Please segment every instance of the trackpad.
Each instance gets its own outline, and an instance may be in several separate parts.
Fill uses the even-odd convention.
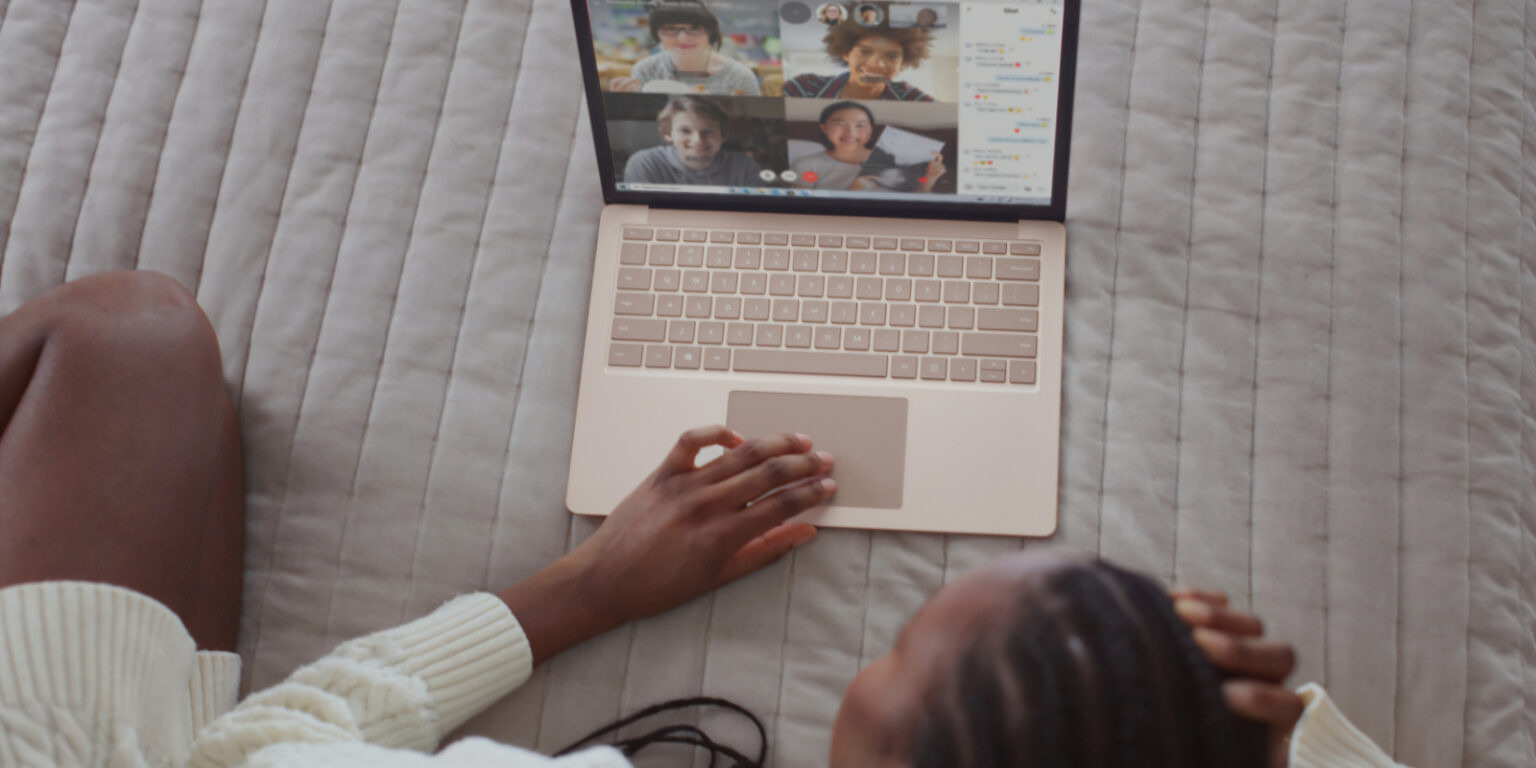
[[[833,477],[839,486],[830,503],[839,506],[896,509],[902,507],[907,416],[907,399],[901,398],[813,395],[734,391],[729,396],[727,425],[749,439],[785,432],[799,432],[811,436],[816,449],[829,451],[834,457]]]

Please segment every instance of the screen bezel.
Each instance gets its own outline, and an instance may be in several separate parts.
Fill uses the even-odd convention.
[[[857,216],[1011,221],[1024,220],[1064,221],[1065,214],[1080,0],[1062,0],[1063,16],[1060,80],[1050,205],[1041,206],[974,202],[943,203],[927,199],[918,201],[727,195],[618,190],[597,71],[587,0],[571,0],[575,31],[604,198],[607,204],[637,204],[663,208]]]

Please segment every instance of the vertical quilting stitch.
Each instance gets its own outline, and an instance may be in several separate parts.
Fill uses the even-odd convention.
[[[1405,537],[1403,524],[1406,466],[1404,444],[1404,435],[1406,420],[1406,334],[1405,317],[1406,225],[1405,221],[1407,190],[1406,164],[1408,139],[1408,113],[1409,95],[1412,91],[1410,76],[1412,71],[1413,9],[1416,0],[1409,0],[1408,18],[1404,56],[1404,93],[1401,116],[1403,126],[1399,164],[1398,287],[1398,362],[1399,368],[1398,387],[1399,399],[1397,415],[1398,426],[1397,517],[1397,535],[1396,546],[1399,574],[1399,603],[1397,632],[1400,637],[1403,612],[1401,608],[1401,580],[1402,554],[1405,549]],[[1394,701],[1393,723],[1398,721],[1399,701]],[[1468,579],[1470,584],[1471,559],[1467,558]],[[1472,700],[1468,697],[1463,712]]]
[[[793,550],[788,554],[789,564],[786,579],[786,594],[784,602],[781,637],[778,644],[782,654],[789,644],[789,632],[794,596],[795,574],[799,550]],[[776,685],[777,695],[769,733],[771,741],[777,741],[782,728],[782,715],[784,708],[785,688],[787,664],[781,655],[778,680]],[[775,754],[771,759],[775,765],[779,762]]]
[[[256,634],[251,646],[249,667],[254,671],[255,661],[259,659],[264,637],[261,631],[271,590],[270,584],[276,563],[277,544],[287,508],[288,483],[296,447],[296,433],[298,420],[303,411],[303,395],[301,390],[300,402],[295,410],[294,428],[291,432],[281,475],[284,479],[273,508],[275,518],[272,524],[273,532],[267,562],[261,572],[263,576],[257,597],[253,620]],[[246,356],[249,361],[256,318],[260,314],[261,306],[268,280],[272,247],[269,243],[268,257],[263,263],[253,308],[245,336],[247,343]],[[302,145],[305,124],[310,104],[313,99],[313,85],[314,73],[311,73],[309,94],[299,117],[299,126],[294,144],[294,155],[288,159],[288,167],[280,200],[285,199],[288,184],[291,180],[293,168],[296,163],[298,147]],[[327,22],[323,28],[316,58],[316,72],[329,35],[331,5],[327,5]],[[247,68],[246,85],[242,88],[241,107],[231,127],[231,144],[240,119],[249,85],[251,68]],[[249,368],[248,364],[242,367],[241,379],[233,394],[236,405],[240,406]],[[259,30],[252,48],[252,68],[261,43],[261,33]],[[263,7],[260,31],[264,29],[266,11],[271,7],[269,0]],[[219,188],[223,190],[223,176],[228,167],[228,148]],[[209,218],[215,217],[217,206],[217,197]],[[242,671],[248,684],[250,680],[249,673]],[[305,369],[306,389],[309,370]],[[280,207],[276,219],[282,217]],[[272,226],[275,233],[277,220]]]
[[[170,136],[170,122],[176,113],[181,100],[192,52],[196,46],[198,35],[203,28],[203,4],[199,2],[194,12],[191,37],[188,42],[186,57],[177,80],[171,106],[162,133],[160,146],[156,153],[154,164],[150,171],[150,186],[147,192],[147,202],[144,208],[144,217],[140,224],[140,236],[137,242],[133,244],[132,269],[138,270],[146,231],[144,224],[149,219],[153,209],[155,194],[159,178],[159,171]],[[201,281],[194,281],[193,290]]]
[[[1333,467],[1333,360],[1335,319],[1336,309],[1334,305],[1337,268],[1338,194],[1338,171],[1342,105],[1342,86],[1346,54],[1345,39],[1347,35],[1348,5],[1347,0],[1343,5],[1339,29],[1338,50],[1334,111],[1335,123],[1333,130],[1329,214],[1330,218],[1327,347],[1324,351],[1325,367],[1324,388],[1327,418],[1324,419],[1323,464],[1325,474],[1331,475]],[[1322,624],[1323,676],[1325,680],[1331,679],[1331,655],[1329,649],[1329,633],[1332,579],[1332,520],[1334,485],[1330,477],[1324,484],[1322,559],[1324,599],[1322,603]]]
[[[1532,55],[1531,19],[1536,13],[1536,2],[1527,1],[1522,21],[1522,54],[1525,64],[1522,68],[1521,95],[1524,105],[1521,122],[1521,159],[1525,171],[1521,178],[1519,202],[1521,212],[1530,212],[1533,208],[1527,201],[1536,162],[1526,141],[1532,132],[1529,122],[1536,105],[1531,102],[1530,76],[1536,57]],[[1526,561],[1536,547],[1530,526],[1532,520],[1536,518],[1536,488],[1531,487],[1536,481],[1529,473],[1536,472],[1536,457],[1528,453],[1522,463],[1526,473],[1527,492],[1516,496],[1524,499],[1524,511],[1516,509],[1522,532],[1522,546],[1517,568],[1518,582],[1521,586],[1521,602],[1528,617],[1536,613],[1536,595],[1531,592],[1531,576],[1527,575]],[[1519,417],[1521,451],[1525,453],[1532,440],[1525,430],[1532,424],[1531,409],[1536,399],[1527,388],[1524,376],[1526,366],[1522,364],[1517,375],[1517,392],[1521,394],[1522,409],[1526,411]],[[1532,709],[1530,685],[1520,685],[1522,711],[1529,714],[1522,728],[1524,734],[1525,758],[1536,764],[1536,734],[1530,730]],[[1524,288],[1518,290],[1517,331],[1526,355],[1536,356],[1536,337],[1524,336],[1527,319]],[[1532,233],[1532,223],[1528,220],[1517,239],[1524,269],[1536,278],[1536,262],[1531,255],[1536,244],[1525,239]],[[1524,631],[1517,658],[1523,681],[1530,682],[1528,658],[1534,655],[1530,649],[1536,648],[1536,635]]]
[[[107,120],[112,111],[112,106],[117,94],[128,43],[132,37],[139,18],[139,14],[145,0],[137,0],[134,5],[128,28],[123,37],[123,46],[118,52],[117,65],[111,76],[112,84],[102,111],[102,117],[96,128],[96,137],[91,147],[90,155],[77,199],[75,221],[64,245],[64,265],[59,274],[62,279],[67,277],[74,253],[73,245],[78,235],[84,208],[84,203],[95,170],[96,160],[105,131]]]
[[[1107,451],[1109,412],[1111,399],[1114,355],[1114,340],[1118,310],[1118,278],[1123,219],[1126,200],[1125,190],[1128,176],[1127,160],[1130,125],[1132,115],[1131,102],[1142,17],[1142,4],[1138,1],[1126,76],[1125,121],[1120,159],[1119,194],[1114,235],[1114,253],[1112,258],[1110,296],[1110,321],[1106,348],[1104,393],[1099,445],[1101,457],[1097,499],[1095,510],[1099,523],[1097,527],[1095,553],[1103,553],[1103,530],[1104,484],[1107,465]]]
[[[213,223],[216,219],[227,172],[230,152],[249,92],[251,74],[259,48],[268,10],[272,0],[262,0],[262,9],[256,20],[256,34],[251,46],[251,53],[245,67],[245,75],[242,80],[237,98],[234,117],[230,122],[229,133],[223,142],[224,150],[214,197],[208,211],[208,226],[204,228],[204,259],[198,263],[198,272],[193,278],[196,293],[201,295],[202,277],[206,263],[206,254]],[[240,405],[244,387],[243,373],[242,379],[234,389],[232,397],[236,405]],[[263,266],[262,282],[258,288],[256,304],[259,308],[261,293],[265,286],[265,266]],[[250,353],[250,346],[248,342],[243,352],[246,358],[241,367],[242,372],[247,370]]]
[[[501,137],[492,162],[492,174],[484,194],[480,217],[481,221],[471,250],[473,254],[459,302],[459,314],[455,327],[448,373],[439,405],[437,424],[434,430],[426,475],[418,508],[418,528],[413,549],[409,580],[401,610],[402,616],[414,597],[417,564],[427,519],[426,502],[436,465],[439,440],[447,408],[447,402],[458,358],[458,352],[471,288],[482,256],[484,235],[489,221],[491,199],[494,195],[506,138],[517,103],[516,94],[521,87],[524,73],[523,62],[527,54],[526,36],[531,24],[534,3],[530,3],[521,28],[525,39],[519,51],[516,80],[513,84],[513,94],[497,135]],[[514,398],[501,464],[504,468],[510,452],[517,409],[540,296],[547,275],[548,255],[554,232],[553,226],[543,248],[544,257],[540,270],[540,279],[529,314],[527,333],[518,370],[518,379],[514,386]],[[485,583],[489,582],[498,513],[492,521],[492,534],[487,541]],[[498,482],[496,498],[499,503],[506,473],[502,471]],[[562,178],[560,189],[550,191],[563,202],[565,182]],[[568,156],[574,152],[575,125],[568,142]],[[467,6],[463,15],[469,15]],[[568,524],[568,537],[572,530]]]
[[[1265,88],[1265,126],[1263,140],[1264,150],[1260,184],[1258,247],[1256,271],[1253,329],[1253,366],[1251,379],[1250,420],[1249,486],[1248,490],[1249,508],[1248,576],[1247,595],[1248,604],[1252,606],[1254,565],[1254,512],[1255,480],[1257,469],[1257,438],[1258,424],[1257,413],[1260,360],[1259,344],[1262,333],[1261,328],[1265,242],[1268,207],[1268,176],[1273,108],[1273,89],[1278,29],[1279,0],[1274,0],[1271,15],[1271,56]]]
[[[53,65],[49,74],[49,81],[31,131],[27,135],[32,138],[27,150],[27,155],[18,174],[15,199],[10,201],[10,210],[0,213],[0,268],[8,254],[10,234],[21,192],[24,187],[30,167],[36,139],[53,92],[63,48],[73,24],[75,11],[78,7],[78,2],[72,2],[64,29],[59,38],[59,48],[54,53]],[[3,277],[3,269],[0,269],[0,277]]]
[[[437,417],[428,453],[426,476],[422,485],[422,492],[417,507],[418,526],[413,541],[411,565],[407,572],[408,583],[402,593],[402,599],[398,616],[400,621],[404,621],[408,607],[416,586],[416,565],[418,560],[421,539],[425,532],[426,518],[426,497],[431,484],[432,471],[435,465],[448,397],[453,379],[453,375],[458,359],[459,342],[464,320],[464,316],[469,290],[473,281],[480,254],[480,240],[483,235],[490,195],[490,189],[494,187],[495,169],[499,163],[501,149],[505,142],[497,145],[496,156],[493,162],[491,180],[484,195],[484,204],[481,211],[481,224],[471,251],[471,261],[467,270],[458,305],[459,309],[450,350],[448,365],[443,377],[442,395],[439,400]],[[458,47],[461,40],[464,22],[469,13],[467,1],[460,9],[459,24],[451,50],[447,74],[445,78],[443,98],[438,115],[438,126],[434,130],[432,145],[435,149],[437,130],[441,125],[442,115],[446,110],[448,96],[459,59]],[[429,149],[429,157],[421,183],[423,188],[431,165]],[[406,261],[402,259],[402,279]],[[379,374],[382,378],[382,354]],[[419,216],[420,200],[419,196],[417,205]],[[385,348],[387,352],[388,340],[387,334]],[[375,103],[377,107],[378,96],[376,92]],[[357,463],[361,464],[361,454]],[[389,55],[386,48],[386,61]],[[399,6],[397,3],[397,19]]]
[[[503,519],[499,507],[505,487],[506,477],[505,469],[511,453],[511,445],[515,435],[516,418],[520,405],[529,344],[525,342],[523,355],[519,362],[518,379],[514,384],[512,395],[512,407],[508,424],[507,438],[504,443],[500,465],[504,468],[498,479],[496,494],[498,507],[490,538],[486,567],[486,582],[490,579],[490,570],[494,561],[495,547]],[[551,229],[550,238],[546,238],[545,247],[545,264],[540,271],[541,279],[533,300],[533,306],[526,335],[527,340],[531,342],[536,317],[538,300],[542,290],[547,263],[548,251],[555,230]],[[568,158],[574,153],[582,114],[582,109],[578,108],[568,140]],[[568,525],[568,550],[575,547],[572,543],[575,532],[574,521]],[[509,104],[507,126],[511,126],[511,115],[516,107],[516,96]],[[533,4],[530,4],[528,13],[524,21],[525,34],[531,23]],[[570,176],[571,161],[568,159],[566,179]],[[524,70],[519,60],[519,81]],[[563,179],[560,194],[563,198],[565,182]],[[526,43],[522,54],[526,57]],[[493,178],[492,187],[494,191],[495,182]]]
[[[1201,108],[1205,78],[1205,63],[1209,48],[1209,34],[1211,2],[1207,0],[1202,31],[1202,45],[1197,71],[1197,91],[1194,106],[1194,121],[1191,160],[1191,180],[1189,192],[1189,214],[1185,258],[1185,281],[1178,377],[1179,389],[1175,415],[1176,439],[1173,496],[1175,511],[1173,518],[1174,533],[1171,557],[1173,566],[1173,583],[1179,583],[1180,513],[1180,486],[1182,478],[1183,441],[1184,435],[1183,408],[1186,389],[1185,372],[1186,368],[1189,330],[1189,311],[1196,195],[1199,178],[1199,148],[1201,121]]]
[[[395,277],[395,289],[391,295],[389,317],[376,369],[369,389],[368,400],[348,487],[348,501],[334,562],[337,577],[332,581],[327,601],[326,616],[322,623],[323,631],[329,636],[335,610],[335,598],[340,586],[341,557],[345,550],[355,511],[360,471],[370,434],[379,385],[395,327],[400,291],[421,211],[421,205],[426,179],[430,172],[432,154],[441,125],[449,87],[456,61],[455,57],[450,59],[449,66],[443,82],[443,90],[427,146],[427,156],[423,164],[421,177],[413,187],[416,191],[413,214],[404,237],[406,252],[400,260],[399,270]],[[366,133],[371,133],[374,114],[378,105],[384,71],[392,48],[401,6],[405,0],[396,0],[393,18],[373,102],[370,111],[369,127]],[[459,22],[450,50],[456,49],[462,32],[464,5],[461,1]],[[319,332],[312,355],[317,353]],[[333,265],[332,282],[339,262]],[[304,410],[302,397],[298,414]],[[365,133],[364,150],[366,154],[367,137]],[[307,384],[303,395],[309,394]],[[329,301],[329,289],[326,294]]]
[[[1467,88],[1467,118],[1462,135],[1467,143],[1467,169],[1462,179],[1461,250],[1462,381],[1467,382],[1467,395],[1462,401],[1462,443],[1467,446],[1467,455],[1461,469],[1467,479],[1467,518],[1471,519],[1471,494],[1475,486],[1471,480],[1471,316],[1467,314],[1471,307],[1471,267],[1467,265],[1470,260],[1471,204],[1471,87]],[[1471,1],[1471,21],[1467,28],[1467,83],[1476,83],[1473,76],[1478,54],[1478,3]],[[1471,665],[1471,631],[1467,632],[1467,664]],[[1471,557],[1467,557],[1467,585],[1471,586]],[[1470,708],[1471,697],[1467,696],[1467,704]]]

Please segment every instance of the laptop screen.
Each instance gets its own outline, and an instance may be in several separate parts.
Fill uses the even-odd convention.
[[[803,210],[831,199],[865,210],[896,205],[902,210],[999,206],[1011,211],[1064,207],[1065,141],[1070,108],[1071,42],[1065,0],[969,0],[965,2],[818,2],[814,0],[587,0],[585,8],[591,36],[583,45],[597,139],[614,200],[624,202],[690,201],[711,203],[775,202]]]

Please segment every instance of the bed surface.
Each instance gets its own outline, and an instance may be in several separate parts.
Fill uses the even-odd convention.
[[[1321,681],[1363,730],[1410,766],[1536,766],[1536,36],[1536,1],[1095,0],[1084,6],[1070,184],[1060,530],[1053,542],[1183,583],[1227,590],[1301,650],[1297,682]],[[217,329],[246,434],[249,534],[241,648],[248,687],[266,687],[343,639],[419,616],[461,591],[506,585],[555,558],[594,528],[562,508],[595,225],[601,202],[566,3],[559,0],[0,0],[0,312],[67,280],[114,268],[158,269],[193,289]],[[859,667],[887,650],[903,622],[941,583],[1021,544],[1018,540],[829,530],[780,565],[667,615],[602,637],[541,668],[527,686],[471,723],[467,731],[550,751],[619,713],[697,691],[738,700],[768,720],[776,766],[822,764],[839,695]],[[704,726],[740,740],[743,725],[707,715]]]

